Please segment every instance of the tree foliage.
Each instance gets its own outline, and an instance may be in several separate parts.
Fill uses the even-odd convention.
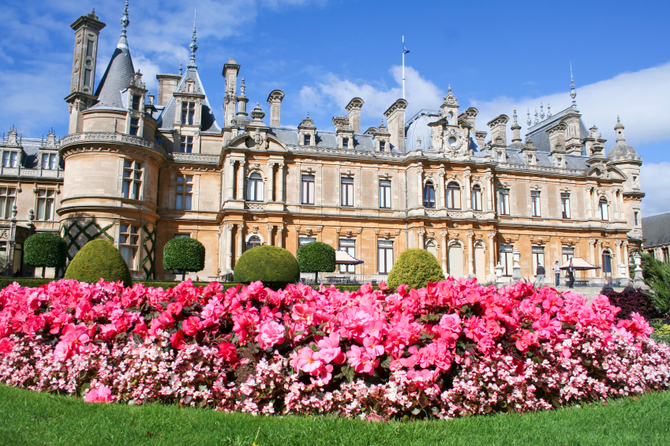
[[[273,288],[280,288],[285,286],[290,283],[297,283],[300,279],[300,269],[296,258],[286,249],[274,246],[265,245],[253,248],[243,253],[236,263],[234,270],[234,281],[241,283],[250,283],[256,281],[262,281],[264,285]]]
[[[408,249],[401,254],[398,260],[394,265],[388,277],[388,286],[395,288],[402,284],[404,284],[411,288],[418,288],[425,287],[428,282],[435,282],[445,280],[445,278],[439,263],[435,257],[427,251],[422,249]]]
[[[315,281],[318,281],[318,272],[333,272],[336,268],[336,257],[334,248],[325,243],[319,242],[312,242],[302,245],[297,252],[297,259],[301,272],[311,272],[315,273]]]
[[[657,307],[662,313],[666,315],[670,314],[670,263],[661,261],[648,254],[642,254],[642,265],[644,282],[650,289],[655,301]]]
[[[24,244],[24,260],[27,265],[35,267],[51,267],[56,268],[65,266],[67,255],[67,244],[60,236],[54,233],[43,232],[34,234],[27,238]]]
[[[178,237],[170,240],[166,243],[163,249],[163,267],[167,270],[177,270],[183,273],[188,272],[196,272],[204,269],[205,257],[205,248],[202,243],[195,239],[187,237]]]
[[[75,256],[70,263],[66,271],[64,278],[71,279],[92,284],[97,282],[101,279],[111,282],[122,281],[126,287],[131,286],[132,282],[129,270],[127,265],[117,248],[109,240],[96,239],[88,242]]]

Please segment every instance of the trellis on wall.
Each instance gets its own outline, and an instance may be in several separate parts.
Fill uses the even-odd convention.
[[[92,240],[99,238],[105,238],[113,242],[114,237],[106,232],[115,225],[113,223],[103,227],[97,224],[94,217],[80,220],[75,219],[66,221],[61,227],[61,234],[67,245],[67,252],[68,260],[71,261],[78,251],[87,243]]]
[[[145,255],[141,260],[140,265],[145,274],[145,278],[148,280],[154,278],[155,274],[155,256],[156,234],[156,229],[153,225],[145,224],[143,228],[145,236],[142,245],[142,251]]]

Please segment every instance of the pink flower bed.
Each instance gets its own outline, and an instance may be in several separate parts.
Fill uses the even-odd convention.
[[[500,289],[480,286],[473,281],[445,281],[417,290],[373,290],[369,283],[356,292],[341,292],[333,287],[317,290],[300,285],[273,292],[257,283],[223,292],[218,282],[197,289],[188,281],[168,290],[101,282],[91,285],[65,279],[32,289],[13,284],[0,292],[0,382],[39,391],[60,392],[83,396],[87,402],[117,402],[133,404],[156,401],[262,414],[334,413],[376,420],[401,417],[453,417],[502,411],[533,411],[570,403],[667,389],[670,385],[670,348],[649,338],[652,329],[642,317],[634,313],[629,320],[614,321],[617,311],[603,295],[588,303],[584,297],[568,292],[561,295],[551,288],[536,289],[525,283]]]

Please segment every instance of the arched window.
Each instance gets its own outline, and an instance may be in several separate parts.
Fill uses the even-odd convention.
[[[458,183],[454,182],[450,182],[447,186],[446,191],[446,207],[449,209],[460,209],[460,187]]]
[[[479,185],[475,185],[472,187],[471,194],[471,202],[472,210],[479,211],[483,210],[482,209],[482,197],[481,188]]]
[[[425,241],[425,249],[429,252],[435,256],[436,260],[438,257],[438,251],[437,244],[435,240],[430,238]]]
[[[423,193],[423,201],[424,207],[429,208],[435,208],[435,189],[432,181],[427,181],[424,186]]]
[[[605,197],[601,197],[599,201],[598,210],[599,208],[600,217],[602,221],[607,221],[609,220],[608,211],[608,202],[606,198]]]
[[[612,256],[611,252],[608,249],[604,249],[602,253],[602,271],[605,276],[610,276],[612,272]]]
[[[261,240],[258,236],[254,235],[248,238],[246,245],[245,250],[249,250],[255,247],[263,245],[262,244]]]
[[[247,200],[252,201],[263,201],[263,181],[261,175],[258,173],[253,173],[248,177],[247,188]]]

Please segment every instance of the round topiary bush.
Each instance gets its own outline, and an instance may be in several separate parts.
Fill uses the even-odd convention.
[[[425,250],[421,249],[408,249],[401,254],[398,260],[394,265],[388,277],[388,286],[395,288],[402,284],[406,284],[409,288],[418,288],[425,287],[428,282],[434,282],[446,280],[438,261],[432,254]]]
[[[132,282],[129,270],[126,263],[117,248],[109,241],[101,239],[96,239],[88,242],[75,256],[70,263],[63,278],[68,279],[73,279],[81,282],[92,283],[98,282],[101,278],[110,282],[123,281],[126,287],[131,286]]]
[[[44,277],[44,268],[48,267],[59,268],[64,267],[66,263],[67,253],[67,244],[59,235],[52,233],[45,232],[34,234],[27,238],[24,244],[24,262],[28,265],[34,267],[42,267],[42,277]]]
[[[264,285],[273,288],[281,288],[290,283],[297,283],[300,279],[300,269],[297,260],[288,250],[279,247],[266,245],[253,248],[243,253],[236,263],[234,270],[234,281],[247,284],[256,281],[262,281]]]
[[[334,248],[325,243],[319,242],[312,242],[301,246],[297,252],[297,259],[301,272],[311,272],[315,273],[315,282],[318,282],[318,272],[331,272],[335,271],[336,265],[336,256]]]
[[[187,237],[178,237],[170,240],[166,243],[163,249],[163,267],[167,270],[179,270],[183,275],[187,272],[196,272],[204,269],[205,259],[205,248],[202,243],[195,239]]]

